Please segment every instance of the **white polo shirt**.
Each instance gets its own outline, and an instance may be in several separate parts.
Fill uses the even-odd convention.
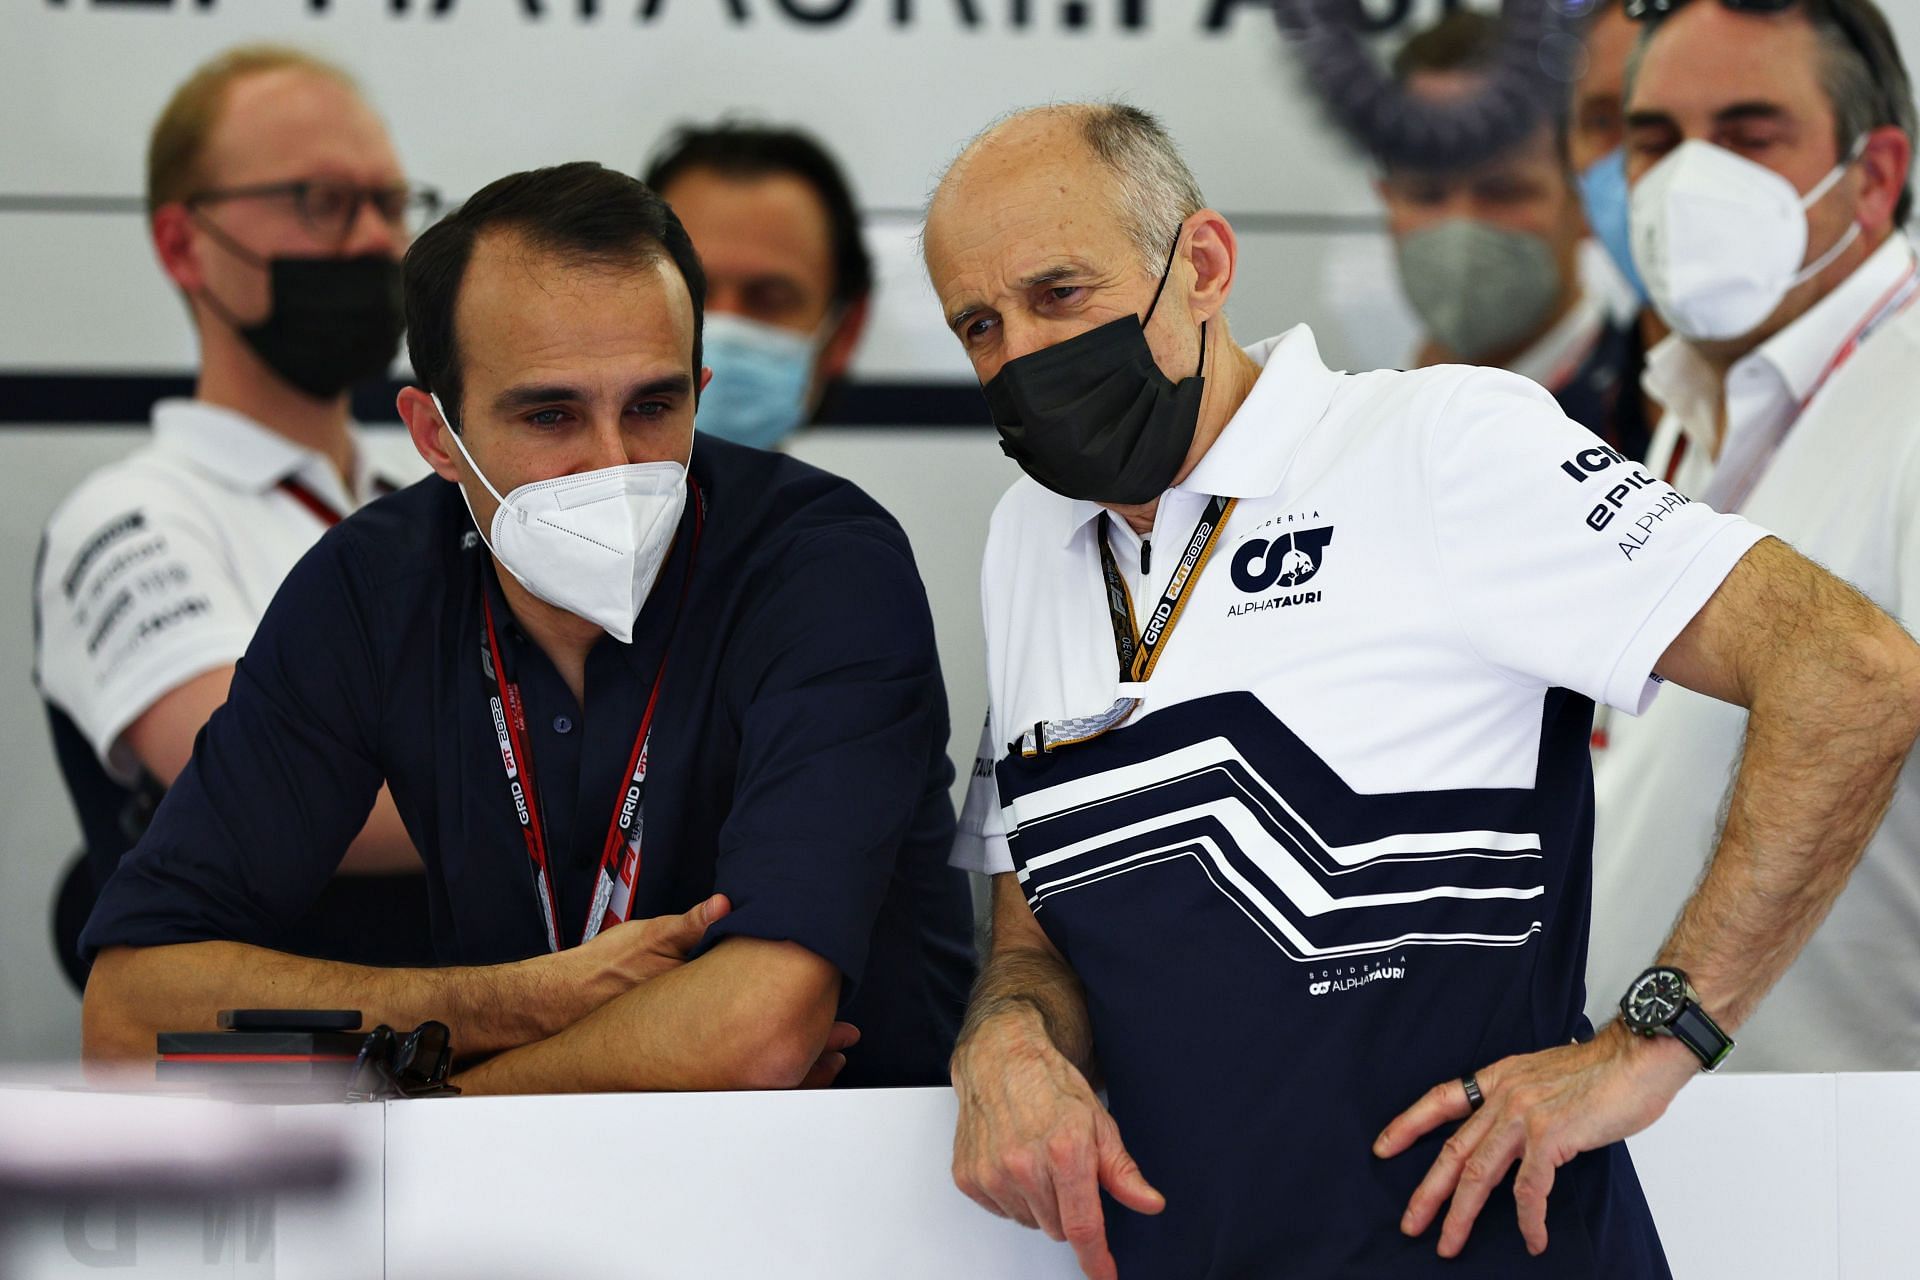
[[[1152,574],[1141,583],[1139,538],[1117,518],[1107,527],[1137,610],[1144,613],[1167,585],[1187,536],[1212,493],[1241,499],[1131,723],[1144,723],[1158,708],[1226,688],[1253,689],[1359,791],[1530,785],[1537,762],[1541,694],[1556,685],[1635,714],[1654,699],[1653,663],[1763,529],[1682,501],[1644,469],[1612,460],[1534,384],[1502,371],[1456,366],[1350,375],[1326,370],[1305,325],[1247,350],[1264,369],[1247,400],[1193,473],[1161,499],[1153,532]],[[978,872],[1013,869],[992,772],[1012,737],[1038,720],[1094,714],[1114,701],[1119,679],[1098,561],[1098,505],[1062,498],[1024,477],[1003,498],[991,523],[982,580],[991,701],[953,863]],[[1310,581],[1243,591],[1232,564],[1254,544],[1298,546],[1332,528]]]
[[[191,400],[166,400],[154,406],[152,442],[90,476],[56,508],[44,535],[36,576],[36,678],[43,697],[71,717],[114,779],[131,783],[139,768],[119,742],[126,728],[165,694],[194,677],[237,661],[284,576],[329,526],[292,488],[299,487],[333,513],[348,514],[394,483],[376,475],[363,444],[357,448],[353,492],[347,492],[331,461],[230,410]]]
[[[1082,983],[1114,1114],[1140,1168],[1168,1197],[1164,1216],[1114,1215],[1108,1235],[1124,1274],[1254,1275],[1282,1255],[1299,1275],[1439,1274],[1431,1243],[1401,1237],[1397,1220],[1429,1160],[1377,1161],[1369,1147],[1383,1124],[1437,1081],[1581,1035],[1592,819],[1589,698],[1637,714],[1655,697],[1654,663],[1763,531],[1686,499],[1567,419],[1543,389],[1509,372],[1456,366],[1347,375],[1326,370],[1304,326],[1249,350],[1263,373],[1190,477],[1159,500],[1149,571],[1123,521],[1106,521],[1139,617],[1152,611],[1211,496],[1239,499],[1128,723],[1099,737],[1027,759],[1005,745],[1035,723],[1098,714],[1121,687],[1097,546],[1103,511],[1020,480],[1001,502],[990,528],[982,584],[991,707],[987,767],[970,817],[982,838],[961,841],[956,857],[981,871],[1015,871],[1035,917]],[[1656,1275],[1654,1234],[1621,1149],[1584,1155],[1558,1172],[1554,1210],[1583,1222],[1554,1229],[1558,1274]],[[1484,1214],[1464,1264],[1472,1274],[1519,1274],[1529,1260],[1510,1211]]]
[[[1751,487],[1741,511],[1871,597],[1911,630],[1920,624],[1920,304],[1891,316],[1821,383],[1837,355],[1864,322],[1898,294],[1914,271],[1914,252],[1904,236],[1896,235],[1819,304],[1729,370],[1727,435],[1718,461],[1712,455],[1715,391],[1711,374],[1684,342],[1670,338],[1651,352],[1645,386],[1668,410],[1655,436],[1649,470],[1673,469],[1680,489],[1709,497]],[[1678,688],[1636,723],[1613,718],[1595,764],[1599,808],[1589,1009],[1598,1017],[1655,954],[1716,844],[1722,806],[1740,756],[1746,712]],[[1920,1066],[1920,775],[1909,760],[1887,816],[1829,917],[1740,1033],[1730,1069],[1798,1071],[1912,1070]]]

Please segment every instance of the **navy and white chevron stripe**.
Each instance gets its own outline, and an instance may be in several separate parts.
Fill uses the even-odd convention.
[[[1540,932],[1549,879],[1531,791],[1498,789],[1380,795],[1356,794],[1253,696],[1229,693],[1174,707],[1036,766],[1029,762],[1003,761],[999,777],[1020,881],[1038,918],[1075,890],[1186,860],[1287,956],[1300,962],[1352,957],[1418,945],[1521,946]]]

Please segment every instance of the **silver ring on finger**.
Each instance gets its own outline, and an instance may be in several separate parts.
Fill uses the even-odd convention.
[[[1470,1114],[1479,1110],[1485,1103],[1485,1098],[1474,1073],[1470,1073],[1461,1078],[1460,1082],[1465,1092],[1470,1108]]]

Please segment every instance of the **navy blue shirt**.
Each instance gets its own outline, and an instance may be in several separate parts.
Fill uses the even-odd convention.
[[[1557,1170],[1547,1210],[1548,1252],[1531,1257],[1518,1230],[1509,1173],[1481,1213],[1460,1258],[1436,1256],[1437,1225],[1415,1240],[1395,1225],[1455,1126],[1443,1125],[1391,1160],[1376,1159],[1369,1145],[1386,1121],[1450,1074],[1593,1036],[1582,1009],[1593,812],[1588,743],[1593,704],[1559,689],[1546,698],[1535,787],[1359,794],[1250,692],[1221,694],[1181,704],[1053,755],[997,762],[998,791],[1011,803],[1048,789],[1127,776],[1134,785],[1011,833],[1010,847],[1038,920],[1085,985],[1095,1047],[1123,1141],[1168,1206],[1150,1218],[1103,1199],[1109,1244],[1124,1276],[1344,1280],[1540,1277],[1544,1280],[1668,1280],[1669,1271],[1624,1143],[1581,1154]],[[1388,906],[1311,916],[1271,889],[1262,847],[1358,847],[1411,832],[1458,833],[1481,829],[1538,831],[1549,883],[1537,899],[1448,900],[1439,912],[1429,896],[1439,873],[1422,857],[1388,857],[1334,873]],[[1291,929],[1354,952],[1304,970],[1275,943]],[[1490,939],[1527,933],[1529,944],[1426,946],[1441,921],[1470,922]],[[1502,892],[1502,859],[1496,854],[1470,873],[1469,890]],[[1365,941],[1388,929],[1407,941],[1385,953],[1364,950]],[[1257,824],[1230,820],[1248,798]],[[1114,875],[1116,863],[1148,870]]]
[[[1566,383],[1551,392],[1565,414],[1634,461],[1647,457],[1653,425],[1640,387],[1645,365],[1644,343],[1637,318],[1624,323],[1608,322],[1591,351]]]
[[[521,687],[566,944],[580,939],[605,839],[655,673],[671,641],[651,740],[635,918],[684,911],[717,890],[733,902],[703,946],[732,935],[799,942],[842,972],[841,1016],[862,1029],[841,1084],[942,1084],[973,966],[965,875],[945,865],[953,834],[946,703],[925,592],[899,525],[853,485],[787,458],[697,437],[690,472],[705,502],[705,526],[693,553],[694,499],[628,646],[604,636],[588,655],[582,707],[542,651],[513,625],[487,551],[454,484],[432,477],[364,509],[328,534],[286,579],[237,669],[230,699],[213,717],[146,834],[105,888],[82,942],[85,950],[221,939],[263,944],[318,897],[385,782],[427,869],[433,946],[440,964],[478,965],[525,959],[547,948],[529,857],[502,768],[482,665],[484,593],[491,598],[508,676]]]

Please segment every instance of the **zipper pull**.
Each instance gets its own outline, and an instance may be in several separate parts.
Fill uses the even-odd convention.
[[[1150,536],[1142,537],[1141,546],[1141,572],[1144,577],[1150,573],[1151,557],[1151,543]]]

